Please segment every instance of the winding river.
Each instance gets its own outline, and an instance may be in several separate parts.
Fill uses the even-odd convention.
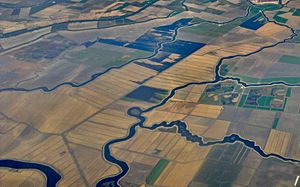
[[[10,168],[15,169],[28,169],[37,170],[43,173],[46,177],[46,183],[47,187],[52,187],[56,186],[56,185],[61,178],[61,176],[56,170],[49,166],[37,163],[26,162],[24,161],[11,160],[7,159],[8,160],[0,160],[0,167]]]

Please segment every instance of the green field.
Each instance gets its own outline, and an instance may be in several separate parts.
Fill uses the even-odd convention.
[[[255,5],[255,8],[258,13],[260,9],[261,10],[265,10],[272,11],[276,10],[281,9],[281,6],[277,4],[272,4],[268,3],[268,4]]]
[[[173,2],[172,0],[172,4],[171,2],[167,7],[172,10],[174,10],[178,12],[180,12],[184,11],[184,9],[182,5],[181,4],[181,0],[174,0]]]
[[[258,105],[262,107],[270,107],[271,103],[271,101],[275,98],[273,97],[267,96],[263,96],[259,98],[258,101]]]
[[[279,11],[274,15],[273,19],[278,22],[283,23],[285,23],[289,20],[280,16],[281,15],[287,13],[284,11]]]
[[[265,78],[261,79],[261,81],[259,82],[263,83],[267,83],[279,81],[283,81],[287,83],[293,84],[300,83],[300,77],[276,77],[274,78]]]
[[[87,48],[83,50],[77,51],[73,51],[67,54],[66,58],[71,62],[80,64],[84,64],[97,67],[107,68],[115,66],[119,66],[124,64],[134,59],[148,56],[152,53],[138,50],[133,50],[127,51],[129,50],[124,48],[118,47],[107,46],[105,47],[93,47]]]
[[[258,109],[263,110],[284,111],[286,105],[287,99],[291,94],[291,89],[288,88],[283,90],[282,88],[273,88],[268,90],[268,88],[263,88],[261,89],[255,90],[251,89],[249,90],[245,90],[243,94],[242,94],[238,105],[239,107],[248,108]],[[281,95],[276,95],[279,94]]]
[[[295,64],[300,65],[300,57],[287,55],[283,55],[279,60],[279,62],[284,63]]]
[[[158,163],[156,165],[152,170],[150,174],[146,179],[146,183],[150,185],[153,185],[163,171],[167,166],[169,162],[169,161],[164,159],[160,159]]]
[[[233,77],[237,77],[240,78],[243,82],[252,83],[257,83],[261,80],[259,79],[254,77],[246,76],[247,75],[234,74]]]
[[[206,35],[210,36],[215,37],[221,36],[227,33],[236,27],[240,25],[241,21],[234,21],[234,22],[226,24],[219,25],[215,24],[207,23],[203,23],[196,26],[183,28],[181,31],[189,32],[195,34],[202,35]]]
[[[293,84],[300,83],[300,77],[277,77],[265,78],[259,79],[254,77],[246,76],[238,74],[233,74],[235,75],[228,75],[230,76],[240,78],[243,82],[250,83],[268,83],[280,81],[283,81],[287,83]]]
[[[243,94],[240,99],[240,101],[238,105],[240,107],[241,107],[245,104],[247,97],[248,96]]]
[[[278,125],[279,119],[279,117],[275,117],[275,118],[272,125],[272,129],[276,129]]]
[[[292,89],[290,88],[288,88],[286,93],[286,97],[290,97],[292,92]]]
[[[300,9],[296,9],[293,14],[293,16],[300,16]]]
[[[223,35],[227,33],[233,29],[237,27],[243,22],[255,15],[261,10],[263,9],[268,10],[274,10],[278,9],[278,5],[263,5],[259,6],[253,6],[250,8],[250,12],[248,17],[238,19],[232,22],[218,25],[219,24],[206,23],[198,24],[200,25],[190,27],[182,28],[181,31],[189,32],[195,34],[212,36],[213,37],[218,37]],[[212,13],[221,15],[223,12],[211,8],[207,8],[205,11]]]

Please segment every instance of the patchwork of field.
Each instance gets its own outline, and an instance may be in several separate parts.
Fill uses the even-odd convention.
[[[39,91],[24,93],[16,92],[12,93],[6,92],[2,92],[0,98],[1,107],[0,112],[16,120],[28,123],[35,128],[43,132],[52,133],[62,133],[75,126],[83,120],[108,106],[115,101],[119,99],[127,94],[139,85],[135,82],[144,80],[155,75],[155,72],[135,64],[129,64],[118,70],[113,70],[83,87],[80,87],[76,89],[66,86],[58,89],[50,93],[46,93]],[[26,109],[30,107],[30,111]]]
[[[185,9],[181,2],[177,0],[170,1],[160,0],[154,0],[144,1],[140,0],[132,1],[115,1],[99,2],[95,0],[79,1],[80,2],[60,0],[57,1],[42,0],[36,5],[33,1],[27,2],[23,1],[17,2],[2,2],[3,7],[0,14],[1,26],[1,38],[7,38],[6,40],[10,45],[1,45],[3,50],[5,50],[36,39],[44,35],[61,30],[83,30],[103,28],[121,25],[131,24],[169,16],[168,15],[182,13]],[[192,1],[186,2],[185,6],[189,9],[188,13],[196,17],[202,17],[205,19],[223,20],[225,18],[229,20],[238,16],[243,13],[248,3],[243,1],[234,3],[229,2],[217,3],[210,2],[202,3]],[[212,6],[218,7],[215,10]],[[22,38],[23,43],[20,42]],[[34,34],[31,32],[37,32]]]
[[[11,158],[46,164],[58,170],[62,176],[62,178],[58,185],[61,186],[89,186],[95,183],[100,177],[108,176],[117,172],[118,168],[110,165],[103,160],[99,155],[100,150],[91,149],[89,148],[68,142],[65,137],[42,133],[25,124],[21,123],[17,127],[11,130],[4,135],[1,135],[1,140],[6,144],[1,146],[1,158]],[[34,181],[38,187],[44,184],[44,180],[41,180],[38,174],[26,170],[26,172],[16,170],[8,173],[0,174],[3,178],[2,182],[6,185],[11,186],[11,185],[22,186],[22,183],[31,185]],[[16,176],[19,180],[14,180]],[[96,166],[96,168],[92,168],[91,166]]]
[[[44,86],[53,87],[63,82],[71,81],[80,83],[90,79],[93,74],[104,72],[110,68],[115,67],[119,67],[136,59],[142,59],[151,56],[161,40],[153,41],[154,48],[147,51],[135,48],[131,48],[121,45],[117,46],[107,42],[114,39],[112,38],[117,38],[123,42],[131,43],[154,27],[171,24],[177,20],[185,17],[188,15],[177,15],[177,16],[162,20],[156,20],[136,25],[122,26],[119,28],[110,28],[92,31],[87,31],[73,32],[69,31],[57,32],[42,38],[37,41],[7,52],[0,56],[0,59],[5,62],[1,65],[0,72],[1,88],[12,87],[34,88]],[[166,41],[171,39],[172,32],[168,34],[171,36],[165,38]],[[106,42],[98,40],[102,37]],[[19,65],[24,63],[24,66]]]
[[[138,186],[142,185],[151,186],[199,186],[212,185],[259,186],[262,184],[272,186],[276,184],[280,186],[291,186],[296,178],[295,173],[299,172],[298,166],[275,159],[264,159],[251,150],[239,143],[206,147],[199,147],[194,143],[188,143],[176,133],[176,129],[169,129],[161,128],[155,131],[138,130],[137,135],[131,140],[117,144],[112,147],[112,152],[118,159],[126,161],[130,167],[130,172],[120,181],[121,185],[128,186]]]
[[[59,171],[64,176],[58,186],[72,186],[75,184],[79,186],[87,186],[94,185],[100,178],[114,174],[120,170],[116,167],[110,165],[100,157],[101,149],[106,142],[114,138],[126,136],[128,127],[136,121],[126,116],[125,111],[136,104],[121,99],[123,97],[138,86],[137,81],[142,81],[154,75],[155,72],[133,63],[127,65],[120,69],[111,71],[95,81],[83,87],[76,89],[69,87],[62,87],[54,92],[48,93],[37,91],[26,94],[22,93],[6,94],[2,93],[2,102],[3,106],[9,104],[5,107],[1,107],[3,115],[3,123],[1,123],[1,132],[5,134],[0,136],[4,143],[1,147],[1,158],[12,158],[34,162],[49,164]],[[147,107],[150,105],[146,103],[141,105]],[[32,110],[37,110],[33,114]],[[28,106],[31,110],[27,110]]]
[[[132,20],[125,19],[146,8],[152,7],[156,0],[148,1],[107,1],[99,2],[95,0],[83,1],[75,2],[77,1],[68,1],[62,0],[54,1],[44,0],[39,3],[31,1],[32,2],[27,2],[23,1],[16,3],[11,2],[3,3],[4,8],[0,11],[2,12],[0,19],[6,20],[9,16],[10,17],[9,21],[4,22],[2,29],[2,36],[7,37],[14,36],[25,33],[29,31],[46,27],[50,27],[51,30],[68,29],[70,21],[70,28],[76,29],[81,27],[86,28],[98,28],[98,20],[104,20],[108,26],[111,24],[117,24],[114,18],[120,17],[124,23],[128,23]],[[23,20],[23,22],[16,27],[12,26],[13,22]],[[89,24],[81,23],[86,21],[85,20],[91,21]],[[72,24],[75,20],[79,23]],[[168,13],[168,8],[164,12]],[[160,9],[164,10],[164,8]]]
[[[248,54],[259,49],[264,46],[271,45],[271,44],[281,40],[287,36],[289,36],[290,32],[287,28],[282,28],[276,31],[271,35],[265,36],[261,36],[261,34],[257,34],[257,32],[265,27],[268,27],[268,24],[267,24],[256,31],[252,33],[240,27],[234,29],[221,38],[227,42],[223,43],[215,43],[219,40],[216,39],[212,41],[210,45],[206,45],[201,49],[191,55],[180,63],[176,64],[170,68],[160,74],[153,79],[149,80],[146,85],[158,88],[171,89],[190,82],[196,82],[200,80],[203,81],[213,79],[214,75],[214,68],[219,61],[222,57],[238,55],[243,55]],[[231,40],[232,37],[240,37],[243,41],[236,42]],[[256,35],[251,35],[255,33]],[[226,62],[223,63],[226,65]]]
[[[285,8],[280,10],[268,13],[268,16],[280,23],[284,23],[291,26],[295,29],[298,30],[299,28],[299,26],[297,22],[299,22],[300,16],[299,2],[295,1],[290,1]]]
[[[130,166],[131,170],[125,178],[120,182],[125,186],[132,184],[140,185],[146,182],[148,185],[163,186],[187,186],[192,179],[194,175],[202,164],[203,160],[209,152],[211,148],[200,148],[195,144],[189,143],[175,133],[176,129],[172,132],[168,128],[166,132],[163,129],[153,132],[145,130],[138,130],[137,136],[129,141],[118,144],[111,149],[118,159],[125,160]]]
[[[136,173],[130,174],[121,181],[125,184],[132,183],[140,185],[142,182],[149,184],[169,186],[175,186],[180,183],[184,186],[214,185],[227,183],[231,185],[235,184],[239,186],[256,186],[263,181],[271,185],[275,184],[274,179],[271,175],[279,172],[281,177],[277,179],[280,184],[279,186],[292,185],[297,176],[298,166],[290,166],[294,169],[288,169],[288,173],[289,179],[284,179],[283,174],[275,169],[284,165],[283,162],[270,159],[257,161],[257,158],[261,158],[239,144],[208,147],[197,147],[198,150],[206,149],[210,150],[208,155],[204,153],[199,154],[193,153],[193,149],[188,147],[194,145],[185,141],[185,145],[179,142],[184,138],[180,137],[174,147],[173,140],[167,139],[170,135],[161,140],[162,133],[175,134],[172,136],[177,136],[175,127],[167,129],[160,128],[155,132],[144,130],[139,131],[134,139],[118,144],[114,145],[116,152],[114,155],[119,155],[120,160],[126,160],[129,165],[135,169],[136,165],[144,168],[138,171],[144,171],[143,180],[137,181],[133,176],[137,175]],[[244,89],[236,85],[235,82],[225,82],[212,85],[201,85],[190,86],[181,90],[177,93],[164,105],[146,114],[147,119],[144,125],[151,126],[163,121],[168,122],[179,120],[186,122],[188,128],[191,133],[202,137],[207,141],[223,139],[224,136],[234,133],[248,139],[255,140],[256,144],[262,148],[266,153],[275,153],[290,158],[299,159],[299,139],[297,135],[300,131],[296,124],[297,123],[299,110],[293,112],[296,114],[280,112],[264,109],[243,108],[239,103],[242,102],[240,95],[244,94]],[[169,167],[179,171],[173,163],[173,159],[183,158],[179,155],[184,154],[185,150],[188,151],[188,155],[194,155],[203,156],[201,160],[191,166],[184,176],[194,176],[192,180],[188,183],[184,184],[184,179],[181,171],[175,175]],[[152,154],[159,157],[152,165],[152,169],[142,165],[143,161],[137,161],[139,151],[147,155]],[[299,94],[299,89],[285,89],[289,100]],[[120,152],[130,151],[133,158],[129,159],[127,154],[123,158]],[[190,100],[188,96],[194,93],[201,93],[196,99]],[[214,97],[214,99],[206,100],[209,95],[225,95],[229,97]],[[167,152],[165,152],[163,147],[158,148],[156,141],[166,145]],[[171,157],[173,149],[178,150],[177,157]],[[288,105],[294,105],[296,108],[296,103],[288,102],[284,109],[286,111]],[[226,172],[226,168],[230,168],[230,178]],[[173,180],[167,181],[167,177],[171,176]],[[160,178],[164,179],[165,183],[160,183]],[[300,109],[300,104],[298,101],[297,108]],[[193,171],[192,167],[199,167]],[[239,95],[233,98],[228,96]],[[232,163],[226,166],[225,162]],[[236,155],[233,153],[236,148]],[[260,174],[266,171],[265,175]],[[266,174],[271,171],[273,174]],[[172,149],[167,149],[170,145]],[[184,157],[186,162],[188,157]],[[205,156],[208,160],[204,161]],[[221,153],[223,148],[224,154]],[[242,164],[246,162],[250,164]],[[275,166],[270,168],[270,165]],[[168,175],[164,174],[165,171]]]
[[[103,72],[109,68],[122,66],[134,59],[145,58],[154,53],[155,48],[159,42],[168,42],[173,34],[168,31],[175,33],[173,27],[177,21],[181,22],[185,24],[190,24],[204,18],[198,15],[188,23],[180,20],[191,16],[190,13],[183,12],[169,18],[154,20],[149,22],[99,30],[94,30],[76,32],[56,30],[49,35],[45,35],[50,30],[40,31],[33,31],[31,34],[27,32],[25,38],[20,35],[12,37],[14,39],[3,38],[0,42],[4,48],[13,48],[0,56],[2,60],[9,63],[4,63],[0,71],[1,87],[16,87],[31,88],[43,86],[53,87],[59,83],[69,81],[81,83],[91,78],[92,74]],[[201,28],[205,28],[205,23],[200,23],[194,26],[181,29],[178,35],[178,41],[171,46],[167,46],[158,54],[164,57],[166,52],[173,56],[164,59],[160,58],[138,63],[148,67],[154,67],[158,70],[165,69],[170,66],[170,63],[175,63],[189,55],[192,52],[203,45],[210,43],[214,45],[217,38],[228,34],[228,40],[232,40],[230,33],[238,33],[243,32],[243,28],[238,26],[246,19],[242,18],[236,21],[227,28],[221,33],[208,39],[205,32],[201,32]],[[149,42],[150,36],[157,38],[151,42],[152,47],[147,49],[140,48],[138,42],[144,42],[146,38]],[[276,39],[282,38],[289,30],[281,26],[281,29],[274,31],[274,35],[281,33]],[[19,42],[24,42],[26,38],[39,37],[33,43],[27,42],[25,46]],[[190,51],[184,51],[179,45],[191,46],[194,49]],[[26,69],[19,67],[19,63],[26,63]],[[200,40],[195,43],[191,43],[196,35]],[[156,63],[158,62],[163,62],[163,67],[157,67],[162,65]],[[241,33],[241,37],[246,37],[245,33]],[[169,28],[161,26],[170,24]],[[261,37],[258,35],[252,37],[257,37],[258,41]],[[14,42],[18,47],[13,49]],[[121,32],[124,28],[128,33]],[[253,15],[257,11],[253,8]],[[169,50],[170,47],[178,49]],[[213,62],[219,59],[212,59]],[[265,42],[275,42],[270,40]],[[212,24],[213,28],[217,25]],[[155,32],[151,31],[155,28]],[[115,53],[119,55],[111,55]],[[230,41],[227,42],[232,45]],[[236,8],[231,11],[238,9]]]
[[[21,160],[26,160],[32,162],[37,162],[46,164],[58,169],[63,175],[63,180],[59,183],[63,186],[67,186],[73,184],[83,185],[84,183],[80,175],[80,173],[76,168],[76,164],[70,154],[67,146],[64,141],[62,137],[55,135],[49,135],[41,133],[34,129],[23,123],[18,123],[16,127],[7,132],[5,135],[1,135],[1,141],[6,143],[1,146],[1,158],[13,158]],[[22,183],[21,179],[26,177],[26,173],[28,176],[29,181],[34,180],[30,178],[31,175],[33,177],[37,175],[33,173],[26,170],[23,177],[20,176],[20,186]],[[10,186],[13,185],[11,182],[19,182],[15,180],[11,179],[11,181],[6,184]],[[14,176],[18,176],[18,172],[15,172]],[[43,180],[39,182],[39,185],[43,184]],[[9,173],[8,172],[7,176],[8,177],[13,174]],[[16,121],[11,123],[17,123]],[[35,180],[37,182],[39,180]],[[23,170],[19,171],[22,172]]]
[[[216,24],[202,22],[207,20],[210,21],[216,17],[221,16],[223,21],[229,20],[235,17],[244,15],[249,4],[244,1],[233,3],[208,2],[203,4],[198,2],[186,2],[188,7],[190,7],[189,11],[183,11],[180,2],[153,1],[149,1],[146,9],[141,12],[132,16],[140,15],[144,19],[153,21],[136,21],[131,24],[124,26],[120,22],[115,27],[105,28],[105,24],[100,24],[102,29],[85,29],[75,32],[70,29],[66,31],[63,25],[57,26],[43,28],[30,32],[20,33],[16,32],[13,36],[5,36],[0,39],[0,44],[3,51],[0,59],[6,62],[1,65],[0,72],[1,88],[13,87],[32,88],[44,86],[53,87],[63,82],[71,82],[80,83],[90,79],[92,75],[106,70],[112,67],[119,67],[135,59],[142,59],[138,63],[155,69],[160,71],[179,61],[190,54],[202,45],[209,44],[220,46],[219,38],[228,35],[222,43],[227,43],[229,46],[221,46],[225,48],[232,45],[232,34],[240,33],[240,37],[245,38],[249,30],[242,31],[245,26],[241,25],[248,18],[241,18],[236,20],[221,27]],[[177,20],[191,18],[193,18],[190,22],[186,22],[182,25],[177,27],[185,27],[178,32],[177,41],[171,46],[167,46],[159,52],[160,57],[150,61],[146,60],[157,48],[158,43],[170,41],[175,32],[174,27]],[[154,19],[149,14],[154,12],[148,9],[152,7],[161,10],[166,7],[171,10],[178,11],[178,13],[164,19]],[[279,40],[288,33],[288,29],[284,27],[279,27],[275,25],[273,31],[271,39],[263,39],[266,43],[260,45],[265,45],[269,42],[275,42],[272,39]],[[259,36],[264,33],[267,35],[269,31],[264,31],[273,24],[257,24],[262,27],[251,38],[258,41],[264,37],[268,38],[271,36]],[[119,5],[112,5],[116,10],[120,4],[120,7],[125,8],[131,4],[141,6],[144,4],[140,1],[139,3],[126,3],[119,2]],[[72,7],[72,11],[83,11],[90,8],[75,8],[77,5],[90,7],[91,3],[75,4]],[[151,48],[144,49],[139,46],[139,42],[150,41],[152,39]],[[204,61],[207,56],[210,61],[213,67],[218,59],[209,55],[199,59]],[[189,51],[184,51],[179,45],[185,45],[195,49]],[[249,18],[257,13],[258,9],[251,8]],[[192,58],[189,63],[191,68],[195,66],[194,61],[198,58]],[[199,22],[199,24],[187,28],[187,25]],[[49,7],[53,8],[61,3],[57,2]],[[249,41],[249,46],[241,46],[247,48],[255,44]],[[202,77],[191,77],[190,80],[198,79]],[[166,52],[172,56],[165,58]],[[21,4],[11,5],[12,6],[26,6]],[[178,48],[170,51],[169,47]],[[110,3],[99,6],[109,6]],[[161,27],[170,24],[170,27]],[[19,66],[24,63],[27,66]],[[218,8],[213,10],[213,6]],[[85,22],[81,24],[91,24]],[[210,37],[206,33],[211,33]],[[195,39],[196,43],[192,43]]]
[[[229,76],[240,77],[244,82],[253,83],[265,83],[278,81],[282,81],[293,84],[300,82],[299,73],[299,60],[300,58],[298,53],[299,49],[299,44],[288,44],[281,44],[273,48],[267,49],[261,52],[251,56],[244,58],[237,58],[229,61],[225,61],[222,67],[222,71],[224,76]],[[243,68],[247,63],[247,69]],[[280,51],[280,53],[277,52]]]
[[[254,5],[245,0],[212,0],[198,1],[158,0],[102,1],[90,0],[76,1],[20,0],[12,1],[0,0],[0,153],[0,159],[13,159],[50,166],[62,177],[56,186],[95,186],[101,180],[118,174],[123,170],[115,163],[108,162],[108,154],[129,165],[128,173],[119,181],[121,186],[267,186],[294,186],[300,170],[298,165],[275,158],[265,158],[241,143],[200,146],[181,136],[177,127],[159,127],[154,130],[146,130],[156,124],[180,120],[186,123],[189,132],[208,141],[222,140],[226,135],[235,134],[252,141],[266,153],[277,154],[285,158],[300,159],[299,117],[300,107],[300,88],[281,84],[244,87],[236,81],[222,79],[233,77],[247,83],[271,83],[281,81],[292,84],[298,83],[300,62],[298,38],[292,38],[298,32],[299,2],[292,1],[284,7],[271,4]],[[0,186],[46,186],[46,177],[36,170],[19,170],[0,167]],[[138,119],[128,112],[133,106],[147,111]],[[121,138],[125,140],[111,145],[109,153],[105,147],[109,142]],[[131,134],[136,123],[136,134],[130,139],[123,138]],[[175,94],[163,104],[158,105],[175,90]],[[222,62],[218,73],[215,69]],[[136,116],[141,111],[135,108]]]
[[[294,99],[299,95],[299,89],[295,88],[291,89],[283,86],[276,86],[264,88],[245,89],[237,86],[235,82],[223,82],[221,83],[206,85],[200,85],[190,86],[177,92],[166,104],[146,114],[147,119],[145,125],[150,126],[163,121],[170,122],[180,120],[187,122],[190,131],[195,134],[200,135],[208,139],[221,139],[226,134],[237,133],[244,137],[251,139],[255,138],[256,142],[268,152],[274,152],[291,157],[297,158],[298,154],[295,147],[298,147],[299,140],[295,134],[299,133],[295,123],[298,119],[297,115],[299,112],[300,103]],[[280,143],[275,142],[274,138]]]

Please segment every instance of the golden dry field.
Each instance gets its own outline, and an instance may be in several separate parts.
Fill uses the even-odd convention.
[[[66,0],[10,1],[0,0],[0,178],[0,187],[55,186],[63,187],[152,186],[166,187],[227,186],[239,187],[274,186],[298,186],[300,156],[299,121],[300,73],[299,38],[300,4],[295,0],[270,2],[242,0],[210,0],[206,1],[182,0],[134,0],[126,1]],[[43,171],[41,166],[49,166],[49,170]]]

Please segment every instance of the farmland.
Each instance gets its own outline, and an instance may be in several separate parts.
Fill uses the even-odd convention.
[[[0,109],[0,161],[0,186],[180,186],[296,186],[300,160],[299,143],[300,82],[299,67],[299,3],[291,0],[287,5],[274,4],[253,4],[246,0],[170,1],[163,0],[97,1],[93,0],[75,1],[56,1],[40,0],[37,5],[32,1],[0,1],[0,62]]]

